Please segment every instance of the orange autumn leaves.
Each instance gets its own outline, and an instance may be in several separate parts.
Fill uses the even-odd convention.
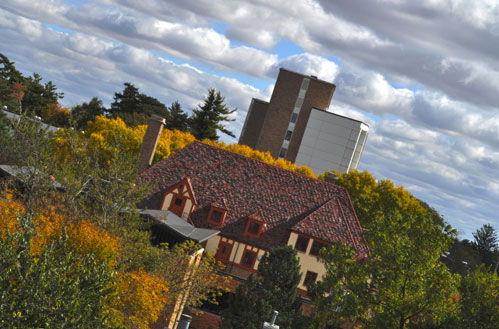
[[[34,231],[30,247],[30,252],[36,259],[50,243],[60,238],[62,234],[67,234],[71,246],[77,255],[86,255],[92,253],[94,257],[107,264],[109,270],[114,273],[113,280],[110,284],[115,290],[109,304],[103,312],[107,313],[110,327],[120,327],[149,328],[149,323],[156,320],[167,303],[168,293],[167,283],[164,278],[154,273],[149,273],[141,269],[133,271],[122,270],[119,265],[121,246],[120,240],[87,220],[71,221],[59,210],[54,207],[49,207],[33,218]],[[20,225],[18,220],[26,211],[24,206],[12,198],[11,194],[5,193],[0,198],[0,237],[5,244],[7,235],[20,230]]]

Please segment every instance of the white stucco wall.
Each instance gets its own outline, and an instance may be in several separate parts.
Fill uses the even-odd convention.
[[[313,242],[313,238],[310,238],[307,249],[305,253],[298,251],[297,252],[299,260],[302,275],[300,284],[298,287],[299,289],[306,290],[306,288],[303,284],[307,271],[309,271],[317,273],[317,280],[320,280],[325,273],[325,269],[323,265],[319,262],[317,257],[309,254]],[[288,242],[288,244],[294,248],[296,241],[298,237],[298,234],[291,232]]]

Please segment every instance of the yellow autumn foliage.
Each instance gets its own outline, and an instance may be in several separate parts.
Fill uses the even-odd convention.
[[[167,303],[168,291],[168,285],[164,277],[141,270],[128,272],[118,269],[118,262],[121,250],[121,241],[105,230],[97,227],[91,222],[84,220],[70,222],[61,210],[54,207],[49,207],[33,218],[34,231],[30,246],[31,253],[35,256],[40,255],[44,248],[61,236],[66,231],[72,250],[83,255],[89,253],[93,253],[97,259],[104,261],[112,271],[116,271],[115,280],[116,291],[112,300],[111,305],[107,305],[111,324],[116,327],[148,328],[149,323],[156,320]],[[10,194],[4,193],[0,200],[0,235],[5,242],[7,232],[11,234],[20,229],[18,221],[19,215],[25,214],[25,207],[20,203],[14,200]]]
[[[24,213],[25,209],[22,205],[12,200],[12,193],[5,193],[4,197],[0,197],[0,230],[1,238],[5,241],[7,234],[11,234],[18,230],[18,226],[17,215]]]
[[[93,224],[84,220],[82,220],[77,223],[70,225],[67,230],[71,240],[75,245],[76,250],[81,253],[94,253],[98,259],[106,261],[111,265],[114,265],[119,255],[120,247],[120,243],[119,239],[110,235],[107,231],[99,229]]]
[[[93,122],[89,122],[88,128],[84,133],[85,140],[79,147],[86,146],[85,152],[96,154],[102,159],[109,160],[114,159],[122,153],[127,153],[138,154],[147,126],[143,125],[135,127],[129,127],[119,118],[114,119],[101,116],[97,116]],[[269,152],[263,152],[255,150],[246,145],[232,144],[227,144],[206,139],[203,142],[211,145],[274,165],[287,170],[294,171],[312,177],[316,177],[310,168],[305,166],[297,166],[287,160],[273,158]],[[173,130],[163,129],[162,133],[159,140],[153,162],[154,163],[158,162],[172,155],[195,140],[194,136],[188,132],[184,132],[177,130]],[[64,153],[68,145],[68,141],[65,135],[65,130],[61,130],[58,134],[56,141],[58,152]]]
[[[42,252],[43,248],[59,237],[60,237],[63,232],[63,228],[65,225],[65,217],[64,217],[56,211],[55,207],[50,207],[42,212],[44,213],[39,214],[33,218],[34,229],[35,233],[31,241],[31,253],[34,255],[38,255]]]
[[[156,321],[168,300],[168,292],[166,280],[158,275],[150,274],[143,270],[138,270],[119,274],[117,279],[118,281],[118,291],[115,305],[113,307],[111,318],[114,324],[121,324],[131,328],[148,329],[150,323]]]

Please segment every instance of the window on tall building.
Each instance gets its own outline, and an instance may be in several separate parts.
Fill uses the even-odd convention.
[[[283,148],[285,147],[281,148],[281,150],[279,156],[280,158],[284,158],[285,157],[287,152],[287,148]]]
[[[291,137],[293,133],[293,132],[289,130],[286,132],[285,139],[285,140],[290,141]]]
[[[295,249],[302,252],[306,252],[308,246],[309,240],[310,239],[303,236],[298,236],[297,240],[295,244]]]
[[[293,113],[291,119],[291,123],[296,123],[298,117],[298,113]]]

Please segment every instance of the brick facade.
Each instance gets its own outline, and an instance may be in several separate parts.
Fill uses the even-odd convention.
[[[139,156],[138,165],[138,169],[139,173],[144,171],[148,169],[152,162],[159,139],[161,135],[162,130],[165,123],[165,119],[155,115],[151,115],[148,121],[148,126],[144,137],[141,146]]]
[[[294,163],[309,119],[312,108],[326,110],[330,105],[335,89],[334,85],[311,77],[309,86],[297,121],[294,130],[292,138],[289,145],[288,151],[285,158]],[[289,123],[288,119],[287,125]]]
[[[253,99],[251,107],[246,119],[244,128],[239,143],[249,146],[252,148],[256,148],[263,126],[268,108],[269,103],[258,99]]]
[[[310,83],[301,108],[300,114],[296,123],[292,138],[285,158],[293,162],[296,158],[310,114],[312,108],[326,110],[329,106],[335,89],[335,85],[311,76],[304,75],[281,68],[269,103],[255,99],[250,113],[245,124],[246,129],[242,132],[239,143],[247,145],[261,151],[269,151],[276,159],[279,155],[282,145],[304,78],[310,79]]]

